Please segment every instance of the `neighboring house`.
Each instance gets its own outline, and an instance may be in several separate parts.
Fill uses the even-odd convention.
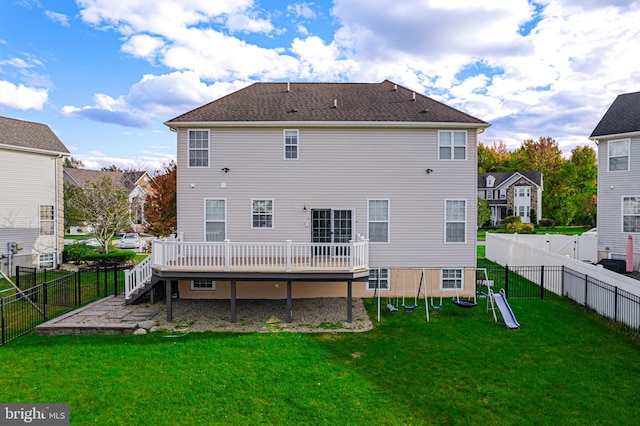
[[[63,211],[63,157],[70,155],[69,151],[47,125],[0,116],[0,269],[11,275],[15,273],[15,266],[21,266],[43,268],[54,268],[59,265],[64,246]]]
[[[542,202],[543,180],[542,173],[538,171],[529,171],[525,172],[495,172],[478,174],[478,197],[487,200],[491,213],[491,226],[499,226],[501,220],[510,215],[520,216],[523,223],[531,223],[532,211],[535,211],[535,222],[537,223],[542,216]]]
[[[626,246],[629,234],[634,240],[634,270],[638,270],[640,259],[640,92],[620,94],[606,112],[590,136],[591,140],[595,141],[598,146],[598,197],[597,218],[598,258],[626,259]]]
[[[236,298],[282,299],[313,297],[372,297],[375,287],[402,295],[404,286],[406,296],[412,301],[421,276],[435,293],[475,295],[477,196],[477,136],[490,124],[386,80],[380,83],[256,83],[164,123],[177,133],[177,225],[182,241],[154,242],[153,274],[155,279],[176,280],[179,298],[208,298],[231,299],[233,307]],[[423,278],[421,268],[430,269]]]
[[[143,232],[146,225],[144,207],[146,197],[152,190],[152,178],[147,172],[143,171],[124,172],[110,171],[101,171],[72,168],[64,168],[64,182],[79,186],[83,188],[98,182],[105,177],[110,179],[115,184],[120,185],[129,193],[128,198],[132,216],[131,230],[138,232]]]

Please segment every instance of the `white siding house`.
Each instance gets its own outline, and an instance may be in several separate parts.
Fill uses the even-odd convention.
[[[49,127],[43,124],[23,121],[0,116],[0,199],[0,269],[13,274],[16,266],[51,268],[58,266],[61,260],[64,234],[63,225],[62,157],[70,155],[68,151]]]
[[[153,270],[156,278],[178,280],[179,298],[236,298],[265,298],[344,297],[347,292],[358,297],[371,297],[377,284],[388,294],[400,294],[406,282],[407,296],[414,297],[414,280],[432,281],[433,292],[475,294],[477,192],[477,135],[490,124],[388,81],[374,84],[346,83],[257,83],[164,123],[177,133],[177,176],[178,232],[183,242],[155,242],[154,253],[201,253],[219,245],[228,254],[225,267],[203,267],[199,257],[175,269],[176,260],[156,259]],[[282,256],[287,259],[281,270],[274,266]],[[427,268],[432,276],[422,276],[422,268]],[[278,254],[265,256],[272,249]]]
[[[634,270],[638,271],[640,260],[640,92],[619,94],[589,137],[598,144],[598,213],[597,217],[598,233],[598,258],[626,259],[626,248],[628,237],[632,236],[634,243]]]

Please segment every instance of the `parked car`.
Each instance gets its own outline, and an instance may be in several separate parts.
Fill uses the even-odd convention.
[[[87,245],[91,247],[99,248],[103,247],[101,243],[95,238],[88,238],[86,239],[80,239],[76,240],[71,244],[80,244]]]
[[[581,235],[586,236],[584,235],[589,236],[589,235],[597,237],[597,228],[593,228],[589,230],[581,234]]]
[[[122,237],[119,244],[119,249],[139,249],[144,247],[144,242],[137,233],[125,233]]]

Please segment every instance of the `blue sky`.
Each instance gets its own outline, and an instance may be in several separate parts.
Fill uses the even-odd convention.
[[[162,122],[256,81],[298,81],[379,82],[386,78],[460,109],[493,124],[479,139],[486,144],[502,141],[513,150],[525,139],[552,136],[566,153],[578,145],[592,144],[587,138],[617,94],[640,91],[640,26],[640,3],[636,0],[483,0],[344,0],[301,2],[245,0],[0,0],[0,115],[49,124],[75,157],[94,169],[111,165],[155,170],[175,156],[175,136]]]

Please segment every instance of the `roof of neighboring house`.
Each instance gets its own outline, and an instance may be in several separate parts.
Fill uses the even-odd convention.
[[[542,172],[538,171],[518,171],[514,172],[500,172],[478,173],[478,188],[487,188],[486,181],[487,176],[492,176],[496,179],[492,188],[496,188],[509,179],[515,174],[519,174],[523,176],[538,186],[542,186]]]
[[[387,80],[380,83],[256,83],[167,121],[169,127],[183,123],[208,122],[289,122],[293,121],[306,122],[410,122],[433,123],[462,123],[488,127],[488,123],[449,106]]]
[[[62,154],[71,154],[51,129],[45,124],[26,121],[10,118],[0,116],[0,145],[6,145],[24,149],[39,150]]]
[[[640,92],[636,92],[618,95],[612,104],[606,112],[590,136],[590,138],[601,136],[640,132]]]
[[[138,184],[139,179],[146,173],[145,171],[127,172],[92,170],[73,168],[64,168],[64,172],[76,185],[83,187],[99,182],[102,178],[107,177],[114,183],[118,183],[130,193]]]

